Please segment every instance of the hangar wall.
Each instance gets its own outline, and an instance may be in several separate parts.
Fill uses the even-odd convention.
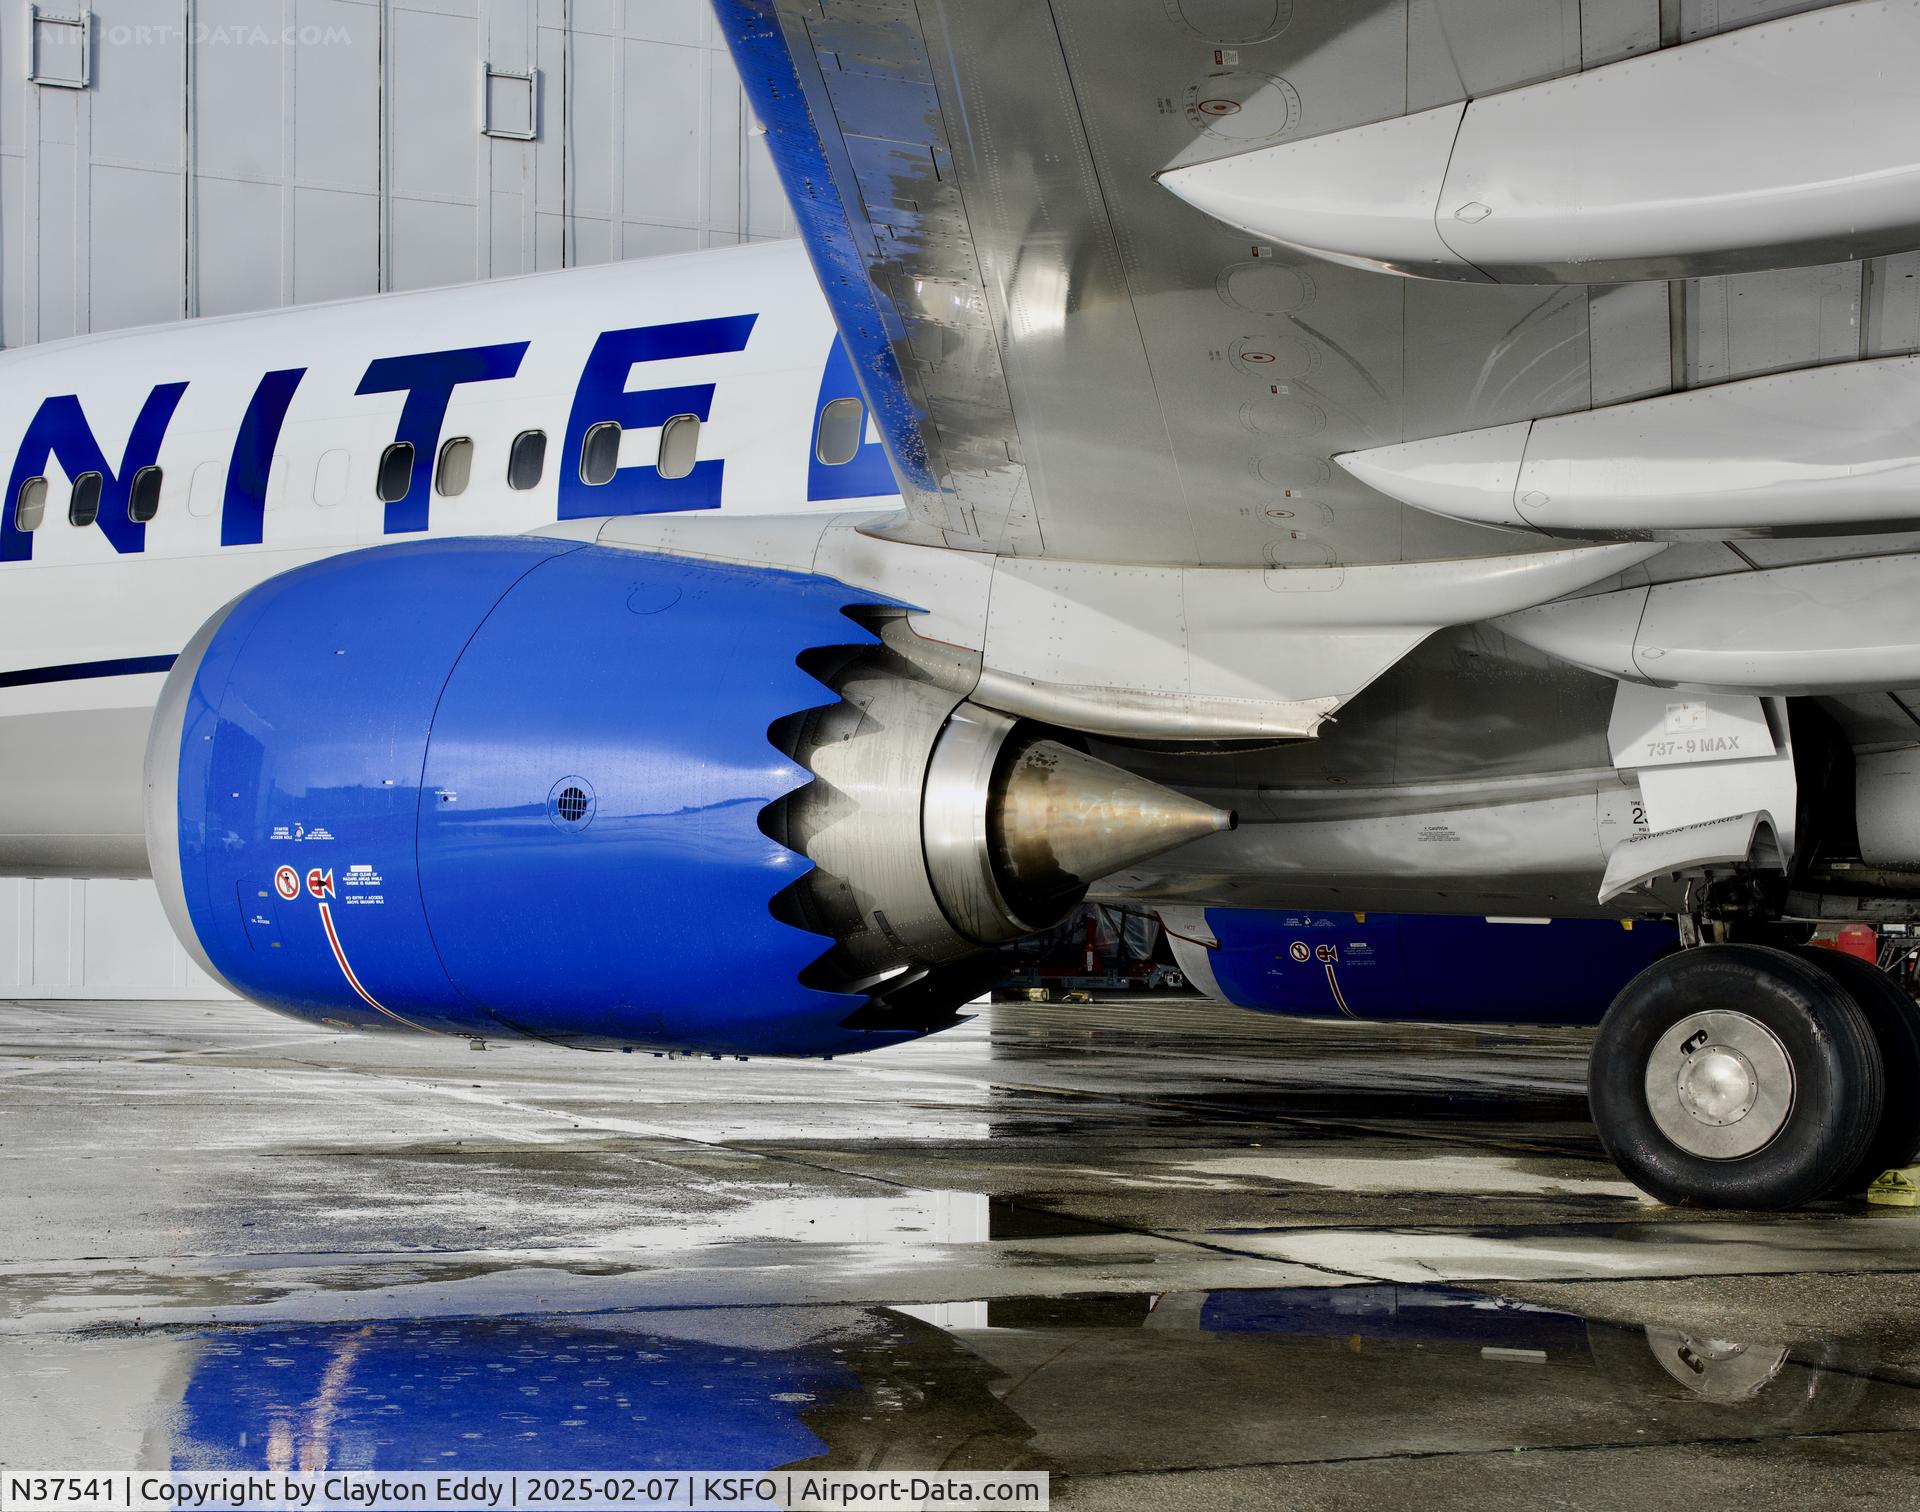
[[[789,235],[791,218],[705,0],[43,0],[0,0],[0,346],[148,323],[479,279]]]
[[[792,235],[791,217],[705,0],[37,0],[0,0],[0,345],[9,346],[142,324],[515,274]],[[177,946],[148,882],[0,879],[0,997],[224,997]]]
[[[0,880],[0,997],[28,999],[137,998],[198,1000],[231,997],[192,961],[167,927],[155,889],[149,881],[43,879],[30,881]]]

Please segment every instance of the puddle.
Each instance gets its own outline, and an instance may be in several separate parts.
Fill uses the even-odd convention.
[[[654,1221],[630,1228],[611,1229],[595,1246],[602,1250],[684,1249],[725,1242],[776,1241],[819,1244],[906,1245],[981,1243],[989,1238],[989,1199],[982,1194],[948,1190],[901,1189],[886,1196],[852,1197],[835,1195],[759,1198],[729,1209],[693,1215],[672,1226]],[[764,1190],[764,1183],[757,1183],[746,1190]],[[724,1193],[725,1187],[717,1184],[709,1190]]]
[[[1539,1162],[1479,1153],[1406,1156],[1355,1156],[1317,1152],[1305,1155],[1225,1155],[1178,1163],[1177,1169],[1207,1176],[1224,1176],[1240,1181],[1273,1181],[1356,1194],[1481,1194],[1547,1196],[1608,1196],[1640,1203],[1643,1196],[1629,1183],[1616,1177],[1558,1176],[1541,1172]]]
[[[778,1467],[1041,1468],[1080,1474],[1629,1445],[1735,1443],[1780,1437],[1920,1430],[1920,1376],[1865,1344],[1724,1339],[1680,1328],[1623,1326],[1452,1287],[1369,1286],[997,1300],[913,1308],[739,1308],[554,1318],[437,1319],[117,1334],[116,1369],[130,1350],[169,1350],[143,1453],[150,1464],[197,1469],[769,1469]],[[35,1372],[78,1421],[93,1390],[85,1345],[42,1341]],[[0,1431],[0,1459],[31,1461],[33,1452],[17,1422]],[[1892,1350],[1911,1363],[1920,1339]]]

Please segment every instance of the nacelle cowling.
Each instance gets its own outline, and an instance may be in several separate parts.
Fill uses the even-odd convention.
[[[963,701],[887,648],[858,616],[899,616],[900,608],[820,576],[690,561],[542,538],[473,539],[393,545],[327,559],[272,579],[234,601],[202,628],[169,675],[147,757],[147,849],[172,926],[203,966],[244,996],[305,1019],[342,1027],[409,1027],[470,1037],[522,1034],[572,1045],[746,1054],[837,1054],[894,1042],[945,1025],[983,983],[968,962],[985,947],[1052,922],[1097,874],[1231,820]],[[865,782],[822,780],[851,754]],[[1035,827],[1085,842],[1057,853]],[[930,773],[943,774],[937,801],[923,805]]]

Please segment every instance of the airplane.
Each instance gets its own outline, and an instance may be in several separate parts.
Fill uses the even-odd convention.
[[[1596,1027],[1622,989],[1639,973],[1678,949],[1676,929],[1666,920],[1604,920],[1218,909],[1172,906],[1159,910],[1173,956],[1189,984],[1218,1001],[1249,1010],[1300,1017],[1422,1021],[1455,1024]]]
[[[0,455],[14,455],[0,526],[1,869],[12,875],[152,875],[176,934],[205,969],[246,998],[320,1023],[656,1053],[839,1055],[938,1030],[985,986],[993,946],[1041,930],[1086,899],[1167,907],[1675,920],[1681,945],[1624,986],[1596,1033],[1590,1095],[1600,1139],[1630,1178],[1661,1200],[1766,1209],[1818,1200],[1920,1147],[1920,1029],[1912,1002],[1862,961],[1794,949],[1809,922],[1908,920],[1920,895],[1920,509],[1914,499],[1916,199],[1920,3],[1751,4],[1723,22],[1615,0],[1368,0],[1320,9],[1267,0],[714,0],[801,227],[803,241],[58,342],[0,357]]]

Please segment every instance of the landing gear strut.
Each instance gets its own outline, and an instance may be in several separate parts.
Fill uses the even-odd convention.
[[[1602,1023],[1590,1063],[1590,1103],[1602,1143],[1631,1180],[1662,1201],[1719,1207],[1784,1208],[1860,1190],[1885,1166],[1906,1163],[1920,1143],[1920,1111],[1912,1105],[1920,1069],[1920,1028],[1907,997],[1866,963],[1821,951],[1790,951],[1755,945],[1710,945],[1684,951],[1655,963],[1621,991]]]

